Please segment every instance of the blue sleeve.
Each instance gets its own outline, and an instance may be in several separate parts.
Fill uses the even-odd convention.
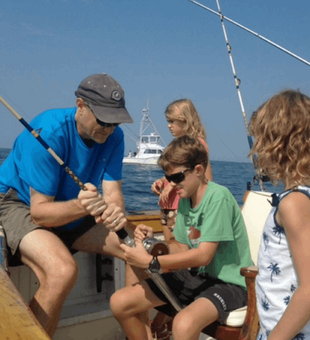
[[[35,190],[49,196],[55,196],[57,192],[62,174],[64,170],[46,149],[28,132],[25,133],[29,134],[20,142],[26,144],[25,147],[29,150],[29,154],[25,152],[25,156],[21,158],[22,166],[21,165],[19,174],[22,180]],[[40,134],[41,136],[58,156],[63,159],[65,148],[59,142],[57,143],[51,138],[49,133],[42,131]]]
[[[122,179],[122,167],[124,155],[124,134],[122,130],[118,127],[117,127],[113,135],[113,150],[111,150],[110,156],[103,175],[103,180],[110,181],[118,181]],[[112,137],[111,135],[109,138]]]

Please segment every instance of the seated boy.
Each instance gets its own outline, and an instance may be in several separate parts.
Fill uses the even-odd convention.
[[[198,339],[201,330],[216,320],[224,321],[232,310],[243,307],[247,304],[247,295],[244,278],[240,274],[241,267],[252,265],[247,234],[238,204],[228,189],[205,179],[205,172],[208,162],[208,155],[203,145],[197,140],[186,135],[173,140],[165,150],[161,156],[158,163],[162,168],[168,181],[177,188],[177,192],[180,198],[176,223],[174,230],[175,241],[170,244],[170,254],[154,257],[146,252],[141,241],[146,237],[152,237],[152,228],[142,225],[137,226],[135,233],[136,248],[132,248],[121,244],[127,264],[145,269],[160,267],[164,273],[163,278],[184,307],[174,318],[172,330],[174,340]],[[168,314],[173,308],[168,301],[150,278],[132,286],[126,287],[114,293],[110,301],[112,312],[121,325],[129,340],[138,339],[143,340],[152,339],[148,326],[140,322],[139,313],[143,312],[155,307],[164,306]]]

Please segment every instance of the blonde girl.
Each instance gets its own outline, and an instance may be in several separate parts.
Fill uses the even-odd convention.
[[[168,127],[173,137],[179,137],[185,134],[198,139],[205,147],[208,154],[210,153],[206,141],[206,132],[199,115],[192,101],[188,99],[179,99],[169,104],[165,111],[165,115],[168,123]],[[161,220],[166,242],[173,238],[172,231],[174,227],[176,216],[179,199],[175,189],[166,180],[164,177],[155,181],[152,186],[152,191],[159,196],[159,204],[161,208]],[[210,161],[209,159],[206,174],[206,179],[212,180],[212,174]]]
[[[310,339],[310,193],[310,98],[298,91],[290,90],[285,90],[274,96],[267,101],[253,114],[250,126],[255,140],[251,155],[257,154],[259,167],[268,174],[273,184],[283,183],[285,189],[273,203],[273,207],[265,223],[259,253],[258,265],[259,271],[256,281],[257,302],[260,321],[260,330],[257,340],[297,340]]]

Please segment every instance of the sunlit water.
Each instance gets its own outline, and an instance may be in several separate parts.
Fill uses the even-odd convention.
[[[123,164],[123,192],[125,200],[126,209],[128,212],[144,210],[158,210],[158,197],[152,193],[151,188],[152,183],[157,179],[163,177],[163,172],[159,167],[152,165],[147,166],[143,165]],[[254,171],[251,163],[245,163],[218,161],[211,161],[214,182],[225,186],[231,191],[240,206],[242,203],[243,196],[247,188],[247,182],[252,182]],[[0,165],[5,160],[10,150],[6,149],[0,148]],[[275,188],[270,183],[266,183],[265,187],[267,191],[280,192],[282,188]],[[253,189],[255,190],[259,190],[259,188],[256,184]]]

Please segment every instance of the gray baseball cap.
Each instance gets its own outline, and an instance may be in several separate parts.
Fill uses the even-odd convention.
[[[96,117],[98,119],[103,122],[110,123],[133,123],[133,120],[125,107],[124,91],[118,82],[107,74],[103,73],[99,74],[90,75],[81,82],[75,94],[78,98],[82,98],[89,105]]]

